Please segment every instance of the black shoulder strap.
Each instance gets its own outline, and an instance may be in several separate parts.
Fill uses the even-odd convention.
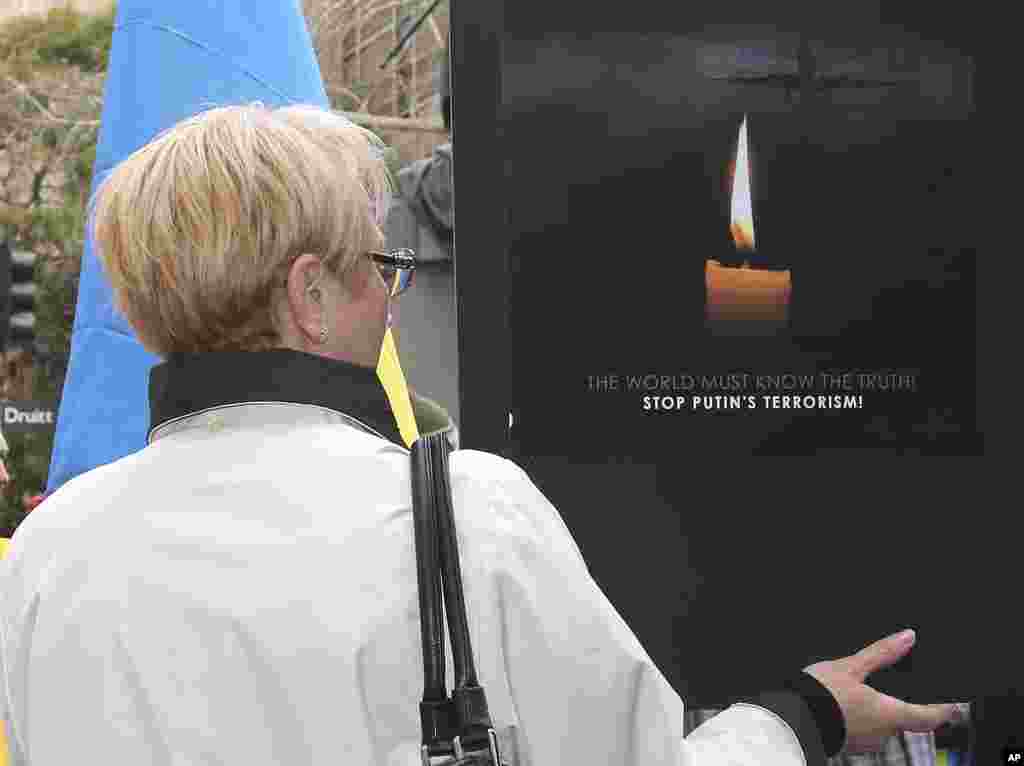
[[[489,751],[494,764],[499,764],[496,741],[483,688],[478,683],[468,624],[452,504],[448,459],[450,445],[445,431],[422,435],[412,447],[412,489],[424,672],[424,694],[420,705],[424,763],[434,756],[462,757],[463,753]],[[450,698],[446,687],[443,624],[446,613],[454,666],[454,687]]]
[[[437,526],[434,495],[436,491],[430,450],[422,437],[412,446],[412,493],[420,616],[424,671],[424,691],[420,708],[424,743],[450,738],[451,718],[451,706],[446,687],[442,600]]]

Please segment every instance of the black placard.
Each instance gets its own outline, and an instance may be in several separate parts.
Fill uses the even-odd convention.
[[[847,654],[888,632],[914,626],[922,637],[911,658],[876,680],[884,689],[918,701],[968,699],[1001,682],[1006,655],[978,638],[1000,636],[1001,618],[984,604],[1009,588],[999,569],[1011,536],[983,543],[963,520],[975,493],[938,483],[956,473],[863,466],[857,457],[983,455],[975,411],[976,131],[970,23],[888,9],[885,19],[852,2],[811,17],[792,3],[771,4],[773,19],[759,24],[764,8],[730,3],[727,22],[712,18],[714,5],[641,2],[611,10],[591,4],[484,1],[460,4],[453,14],[456,234],[463,445],[505,453],[519,461],[561,510],[602,586],[672,682],[694,705],[712,707],[815,660]],[[745,117],[752,148],[752,191],[758,247],[753,267],[792,274],[789,323],[770,332],[755,325],[726,337],[706,320],[706,260],[733,260],[728,168]],[[808,103],[801,95],[710,80],[722,72],[795,70],[807,39],[825,72],[857,79],[902,79],[902,86],[835,89]],[[736,457],[837,456],[824,488],[825,468],[750,468]],[[957,521],[941,523],[940,506]]]

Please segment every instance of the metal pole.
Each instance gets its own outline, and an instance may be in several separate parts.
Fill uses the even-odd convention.
[[[379,68],[384,69],[391,60],[400,53],[406,43],[430,16],[438,5],[440,4],[441,0],[434,0],[428,8],[398,42],[396,46],[388,55]]]

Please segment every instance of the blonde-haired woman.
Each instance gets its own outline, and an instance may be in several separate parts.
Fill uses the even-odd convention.
[[[418,764],[422,671],[408,456],[375,369],[393,301],[409,284],[414,258],[381,250],[390,183],[375,136],[322,109],[247,105],[212,109],[174,127],[116,167],[99,187],[91,212],[95,241],[119,305],[145,346],[165,359],[150,375],[151,433],[146,449],[73,479],[47,499],[47,513],[29,515],[11,542],[0,606],[0,668],[14,764],[57,766],[88,759],[120,764]],[[726,710],[684,741],[682,703],[596,585],[559,514],[515,464],[495,456],[463,449],[451,455],[451,480],[478,671],[507,750],[534,764],[802,764],[842,741],[843,727],[858,746],[894,725],[938,725],[942,710],[881,705],[859,675],[906,652],[910,644],[893,638],[861,657],[823,664],[782,691]],[[445,415],[420,401],[421,431],[441,424]]]

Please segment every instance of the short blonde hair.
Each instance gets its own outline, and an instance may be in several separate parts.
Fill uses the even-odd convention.
[[[180,122],[116,166],[98,188],[89,208],[96,251],[112,285],[115,301],[147,349],[157,354],[227,350],[259,350],[280,346],[281,339],[274,313],[275,291],[294,259],[305,252],[322,255],[326,267],[343,276],[361,255],[384,246],[383,228],[392,186],[379,137],[329,110],[311,106],[268,107],[257,103],[213,108]]]

